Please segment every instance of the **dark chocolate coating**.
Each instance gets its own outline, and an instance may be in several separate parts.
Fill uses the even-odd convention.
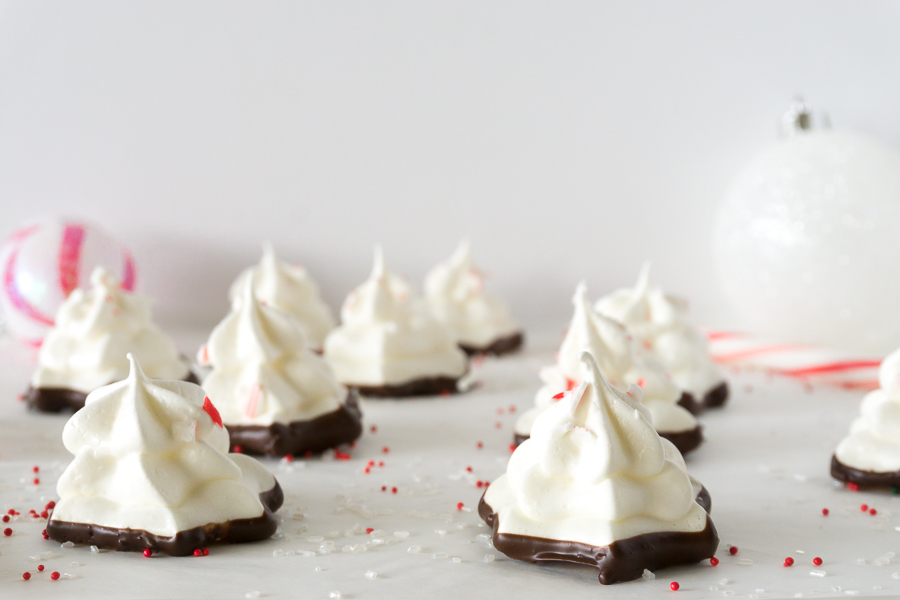
[[[697,448],[703,442],[702,430],[702,426],[698,424],[694,429],[681,432],[658,432],[661,437],[665,438],[674,444],[683,455]],[[531,436],[514,433],[514,445],[517,447]]]
[[[678,432],[659,432],[660,436],[672,442],[683,455],[697,448],[703,442],[702,426],[698,424],[694,429]]]
[[[723,406],[729,397],[729,388],[727,382],[722,381],[722,383],[705,394],[703,400],[703,408],[705,409],[718,408]]]
[[[900,487],[900,471],[888,472],[876,472],[860,470],[846,465],[840,462],[834,454],[831,461],[831,467],[830,471],[833,478],[846,483],[853,483],[857,485],[861,488],[896,488]]]
[[[462,376],[456,378],[444,376],[422,378],[399,384],[389,384],[378,386],[371,386],[351,384],[346,384],[357,389],[361,395],[374,398],[397,398],[419,396],[431,396],[449,393],[453,394],[458,393],[457,383]]]
[[[29,409],[37,412],[56,413],[67,411],[76,412],[84,407],[87,394],[82,392],[66,388],[41,387],[37,388],[29,386],[25,393],[23,398]],[[200,385],[199,378],[190,370],[184,381]]]
[[[478,355],[489,355],[500,356],[518,351],[522,346],[524,342],[524,336],[523,332],[517,332],[508,336],[502,337],[495,340],[487,346],[480,347],[459,343],[459,347],[469,356]]]
[[[645,568],[653,571],[666,567],[697,562],[714,556],[719,540],[714,524],[707,514],[706,527],[701,532],[661,532],[644,534],[622,540],[616,540],[607,546],[597,547],[582,543],[519,535],[498,533],[498,520],[495,513],[482,497],[479,503],[479,514],[493,530],[493,544],[496,549],[513,559],[534,563],[541,561],[561,561],[578,563],[596,567],[599,571],[598,579],[602,585],[634,580],[641,577]]]
[[[296,421],[286,424],[277,422],[267,426],[239,425],[226,425],[230,436],[231,447],[240,446],[242,453],[273,456],[320,454],[329,449],[353,442],[362,434],[361,412],[358,405],[358,392],[350,387],[344,404],[336,410],[307,421]]]
[[[142,551],[148,548],[155,552],[165,552],[172,556],[191,556],[196,549],[206,547],[214,543],[242,543],[262,540],[271,537],[278,528],[273,513],[283,502],[283,493],[277,481],[271,490],[260,494],[260,499],[264,507],[264,512],[260,517],[249,519],[239,519],[221,523],[213,523],[179,532],[169,537],[155,535],[143,530],[113,528],[89,524],[49,520],[46,529],[49,538],[60,543],[70,541],[76,544],[94,545],[119,551]]]
[[[678,405],[687,410],[693,415],[696,416],[702,412],[702,407],[701,403],[697,402],[693,395],[687,391],[683,391],[681,396],[677,402]]]

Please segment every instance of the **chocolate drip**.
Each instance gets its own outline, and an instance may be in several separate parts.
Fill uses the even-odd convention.
[[[274,423],[268,426],[248,425],[225,425],[229,432],[232,450],[238,445],[244,453],[261,455],[276,456],[294,455],[299,456],[319,454],[331,448],[350,443],[357,439],[362,432],[361,412],[358,405],[358,392],[350,387],[344,404],[336,410],[306,421],[296,421],[288,423]]]
[[[697,402],[693,395],[689,392],[683,391],[681,396],[677,402],[677,404],[688,411],[695,416],[699,415],[702,411],[702,407],[701,403]]]
[[[705,529],[698,532],[661,532],[649,533],[622,540],[617,540],[606,546],[598,547],[582,543],[519,535],[498,533],[499,520],[493,510],[482,498],[479,503],[479,514],[493,530],[493,546],[511,558],[531,563],[542,561],[557,561],[572,562],[596,567],[599,571],[598,578],[601,584],[609,584],[637,579],[643,574],[644,569],[655,570],[666,567],[697,562],[713,556],[719,543],[718,535],[711,519],[707,516]]]
[[[141,551],[148,549],[158,552],[165,552],[172,556],[187,556],[193,554],[194,550],[216,543],[243,543],[267,539],[274,534],[278,526],[273,513],[283,503],[283,493],[277,481],[271,490],[259,494],[264,510],[260,517],[249,519],[238,519],[220,523],[213,523],[179,532],[172,536],[159,536],[146,531],[126,528],[121,529],[89,524],[49,520],[46,529],[49,538],[60,543],[70,541],[76,544],[94,545],[119,551]]]
[[[524,342],[524,336],[523,332],[517,332],[508,336],[498,338],[486,346],[479,347],[460,343],[458,345],[468,356],[479,355],[490,355],[499,356],[515,352],[520,349]]]
[[[29,409],[37,412],[58,413],[67,411],[76,412],[84,407],[87,394],[83,392],[67,388],[49,387],[41,387],[35,388],[30,385],[22,397]],[[200,385],[199,378],[190,370],[183,381]]]
[[[900,488],[900,471],[888,472],[877,472],[860,470],[846,465],[840,462],[834,454],[832,457],[830,471],[833,478],[846,483],[853,483],[857,485],[861,488]]]

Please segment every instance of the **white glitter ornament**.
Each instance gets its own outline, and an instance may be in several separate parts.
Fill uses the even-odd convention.
[[[900,152],[882,142],[851,131],[809,130],[809,114],[801,103],[785,116],[789,135],[752,162],[739,178],[718,213],[713,236],[713,251],[721,284],[745,330],[776,340],[811,343],[880,356],[900,346],[900,314],[896,300],[900,295]]]
[[[0,315],[4,329],[21,341],[35,347],[39,346],[48,329],[53,325],[55,315],[60,304],[75,288],[88,286],[91,273],[96,266],[104,266],[120,278],[122,289],[133,290],[136,276],[135,265],[127,249],[98,226],[75,220],[53,218],[27,223],[11,234],[0,248],[0,286]]]

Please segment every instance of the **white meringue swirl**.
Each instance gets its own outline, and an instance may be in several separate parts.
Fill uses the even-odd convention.
[[[675,531],[701,532],[707,524],[707,514],[695,500],[695,491],[681,455],[671,442],[659,437],[652,426],[647,409],[640,401],[640,389],[632,385],[626,395],[608,383],[591,355],[584,351],[581,356],[586,366],[585,380],[538,416],[531,431],[531,438],[522,443],[510,458],[506,473],[491,484],[483,499],[498,516],[497,532],[582,543],[598,547],[646,533]]]
[[[662,366],[650,357],[640,355],[637,351],[631,333],[620,323],[593,311],[588,299],[586,285],[580,282],[573,298],[574,314],[558,354],[556,366],[542,368],[539,374],[544,384],[535,395],[535,406],[520,417],[516,425],[516,433],[527,436],[538,413],[554,403],[555,396],[581,383],[587,373],[583,362],[579,360],[582,352],[587,351],[593,355],[614,386],[637,384],[642,390],[644,403],[650,411],[651,421],[659,432],[671,433],[688,431],[698,427],[697,419],[677,403],[681,396],[680,390]]]
[[[449,260],[434,267],[427,275],[424,288],[426,301],[433,314],[450,328],[460,344],[477,349],[486,348],[499,339],[513,335],[520,331],[519,325],[514,321],[506,304],[498,298],[486,294],[484,290],[485,275],[472,262],[469,241],[463,241]]]
[[[900,349],[885,357],[879,369],[879,389],[869,392],[861,402],[860,415],[851,425],[849,435],[842,440],[837,447],[835,455],[842,464],[859,470],[880,473],[891,473],[900,471]]]
[[[278,259],[271,243],[265,243],[263,257],[256,266],[244,270],[231,285],[229,295],[233,305],[240,301],[246,281],[251,279],[254,283],[254,294],[260,301],[289,313],[297,319],[305,337],[311,348],[320,350],[326,336],[335,327],[336,322],[331,310],[321,297],[318,286],[303,267],[289,264]]]
[[[299,322],[291,314],[260,302],[253,291],[257,288],[252,275],[244,279],[241,296],[229,315],[214,329],[207,344],[199,353],[213,369],[203,381],[203,387],[218,408],[227,425],[270,425],[274,422],[288,423],[308,420],[339,409],[348,391],[337,382],[325,361],[308,348]]]
[[[349,294],[341,310],[342,324],[326,338],[324,350],[325,358],[334,370],[337,380],[347,385],[377,386],[402,384],[419,379],[439,376],[460,377],[467,372],[467,357],[457,346],[451,331],[420,306],[405,282],[387,271],[380,248],[376,248],[374,267],[369,279]]]
[[[265,511],[258,494],[273,488],[276,481],[259,463],[247,457],[227,454],[229,437],[200,386],[182,381],[151,380],[146,378],[134,356],[129,353],[130,373],[125,380],[97,389],[88,396],[85,408],[74,414],[63,430],[63,444],[75,457],[59,479],[57,490],[60,498],[50,518],[55,521],[91,524],[113,528],[143,530],[159,536],[172,536],[178,532],[213,523],[261,517]]]
[[[650,263],[645,263],[635,287],[631,289],[619,289],[598,300],[594,306],[597,311],[625,324],[633,334],[641,340],[643,347],[661,361],[679,387],[694,396],[698,401],[703,399],[704,395],[725,381],[723,374],[710,357],[706,337],[689,323],[688,316],[688,304],[686,300],[665,293],[657,287],[652,287],[649,282]]]
[[[127,353],[133,353],[145,366],[145,370],[151,377],[166,379],[183,379],[189,375],[189,367],[181,357],[173,342],[151,321],[150,299],[122,290],[116,277],[108,270],[98,266],[91,274],[89,290],[75,289],[62,304],[56,316],[55,325],[46,336],[38,356],[38,365],[30,384],[36,388],[65,388],[88,393],[104,385],[124,379],[129,374],[129,364],[125,357]]]

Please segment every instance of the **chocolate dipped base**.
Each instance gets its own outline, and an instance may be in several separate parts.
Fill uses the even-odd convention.
[[[66,411],[76,412],[84,407],[87,394],[83,392],[67,388],[49,387],[40,387],[36,388],[29,386],[22,398],[30,410],[49,413],[58,413]],[[199,378],[190,370],[183,381],[200,385]]]
[[[703,442],[702,426],[698,424],[695,428],[689,430],[678,432],[658,432],[661,437],[670,441],[680,452],[683,455],[697,448]]]
[[[421,378],[399,384],[386,384],[378,386],[358,385],[350,383],[346,385],[356,388],[362,396],[375,398],[397,398],[419,396],[429,396],[451,394],[455,394],[459,392],[457,385],[462,376],[458,377],[437,376]]]
[[[597,547],[582,543],[519,535],[498,533],[499,520],[493,510],[482,498],[479,503],[479,514],[493,530],[493,547],[511,558],[531,563],[542,561],[557,561],[572,562],[596,567],[599,571],[598,579],[602,585],[634,580],[642,576],[644,569],[654,570],[671,566],[694,563],[711,557],[715,554],[719,540],[714,524],[708,515],[705,528],[698,532],[660,532],[644,534],[622,540],[616,540],[607,546]]]
[[[729,396],[729,390],[727,382],[722,383],[706,392],[701,400],[698,401],[690,392],[683,392],[678,404],[696,416],[706,410],[722,407],[726,402]]]
[[[361,412],[358,403],[358,392],[350,387],[344,404],[337,410],[306,421],[296,421],[285,424],[276,422],[268,426],[246,425],[225,425],[229,433],[232,452],[239,446],[241,452],[256,455],[279,456],[293,455],[297,456],[316,455],[335,447],[353,442],[362,434]]]
[[[658,432],[660,436],[672,442],[681,453],[685,454],[697,448],[703,442],[702,426],[698,424],[695,428],[681,432]],[[531,436],[521,434],[517,432],[514,435],[514,445],[517,447]]]
[[[172,556],[191,556],[196,549],[206,547],[214,543],[243,543],[267,539],[275,533],[278,525],[273,514],[283,503],[283,492],[277,481],[271,490],[260,494],[260,499],[265,509],[260,517],[249,519],[238,519],[221,523],[213,523],[179,532],[172,536],[159,536],[143,530],[113,528],[89,524],[49,520],[46,529],[49,539],[62,543],[71,541],[76,544],[92,545],[119,551],[141,551],[149,549],[155,552],[165,552]]]
[[[511,335],[498,338],[488,345],[479,347],[470,345],[461,342],[457,345],[469,356],[478,355],[490,355],[499,356],[512,353],[518,351],[522,346],[524,342],[524,336],[523,332],[517,332]]]
[[[845,483],[851,483],[855,484],[861,488],[900,488],[900,471],[890,472],[876,472],[857,469],[844,464],[839,461],[834,454],[832,457],[830,471],[832,477]]]

